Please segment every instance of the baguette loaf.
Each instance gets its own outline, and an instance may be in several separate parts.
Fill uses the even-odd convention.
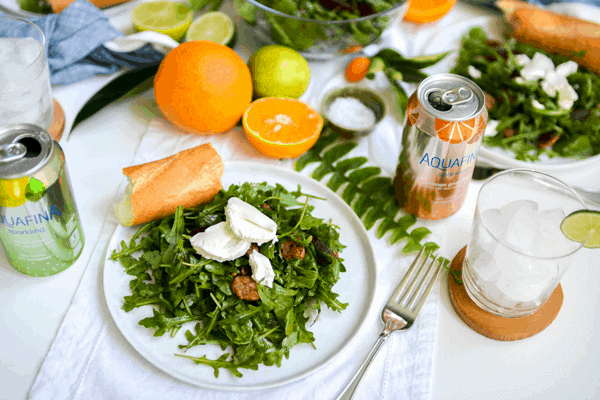
[[[224,171],[224,165],[219,155],[211,145],[207,143],[175,154],[166,158],[143,164],[128,167],[123,169],[123,173],[127,176],[130,182],[124,197],[120,203],[115,206],[115,213],[120,223],[125,226],[137,225],[167,216],[175,212],[179,205],[188,208],[209,202],[222,187],[220,180]]]
[[[559,14],[518,0],[498,0],[494,4],[502,9],[508,22],[513,30],[511,34],[517,41],[530,44],[549,52],[569,56],[576,52],[586,51],[585,56],[573,60],[595,72],[600,74],[600,25],[570,16]]]

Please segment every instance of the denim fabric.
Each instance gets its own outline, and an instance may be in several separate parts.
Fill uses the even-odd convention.
[[[105,42],[124,35],[113,27],[103,12],[86,0],[77,0],[59,14],[52,14],[42,17],[36,17],[27,19],[40,27],[46,36],[46,47],[49,65],[51,84],[56,85],[69,84],[90,78],[95,75],[113,73],[124,67],[139,68],[159,63],[165,55],[153,49],[152,45],[147,45],[135,51],[124,53],[114,52],[103,46]],[[9,28],[0,26],[0,37],[9,33]],[[0,16],[5,15],[0,11]]]

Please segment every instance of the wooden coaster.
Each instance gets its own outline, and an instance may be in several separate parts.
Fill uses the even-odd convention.
[[[518,340],[533,336],[549,326],[558,314],[563,302],[563,293],[560,283],[550,297],[536,313],[527,316],[516,318],[509,318],[501,317],[483,310],[473,302],[467,293],[464,284],[458,285],[450,275],[449,280],[449,288],[450,298],[457,313],[467,325],[480,334],[489,338],[501,341],[509,341]],[[460,250],[452,261],[451,270],[462,271],[463,261],[466,254],[466,246]]]
[[[49,128],[48,127],[48,132],[53,139],[58,142],[62,136],[65,126],[65,115],[63,109],[56,99],[53,99],[54,105],[53,110],[54,108],[53,120]]]

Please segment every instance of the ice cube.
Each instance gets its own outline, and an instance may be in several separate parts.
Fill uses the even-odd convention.
[[[535,239],[541,235],[541,227],[536,218],[537,212],[537,203],[531,201],[529,204],[525,204],[521,207],[508,219],[508,225],[505,234],[505,243],[514,249],[522,253],[533,255]]]
[[[2,65],[2,70],[8,64],[14,62],[14,58],[16,54],[15,51],[15,43],[11,40],[4,38],[0,38],[0,65]]]
[[[537,213],[536,218],[540,225],[542,230],[542,234],[555,235],[562,232],[560,230],[560,225],[566,216],[566,215],[563,209],[559,207],[560,208],[542,210]]]
[[[576,250],[580,246],[575,242],[568,240],[561,231],[560,226],[566,215],[562,208],[541,210],[536,216],[536,220],[540,224],[541,230],[540,235],[536,240],[534,246],[534,253],[535,255],[547,258],[564,256]]]
[[[33,63],[39,56],[41,54],[42,48],[41,44],[33,38],[24,38],[19,41],[17,45],[18,59],[22,65],[27,66]]]
[[[493,257],[498,264],[501,274],[496,283],[499,290],[512,300],[522,302],[533,301],[539,298],[550,287],[554,287],[556,282],[559,278],[559,263],[555,260],[547,260],[530,257],[519,254],[504,246],[498,246],[495,251]]]
[[[487,209],[481,213],[481,220],[482,224],[494,237],[499,238],[504,236],[506,230],[506,226],[505,222],[502,217],[502,213],[500,209]]]
[[[473,263],[473,267],[474,271],[482,281],[493,282],[497,280],[501,276],[501,271],[498,266],[495,259],[493,258],[492,254],[485,252],[481,252],[477,258]]]

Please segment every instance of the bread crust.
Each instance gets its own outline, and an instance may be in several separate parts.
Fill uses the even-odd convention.
[[[504,12],[507,20],[513,30],[511,34],[517,41],[533,45],[551,53],[555,53],[567,56],[572,56],[574,52],[586,51],[586,55],[573,59],[578,63],[597,73],[600,73],[600,25],[573,17],[560,14],[517,0],[499,0],[494,3]]]
[[[134,217],[132,225],[136,225],[144,223],[173,214],[180,205],[187,209],[211,201],[222,187],[221,180],[224,170],[224,165],[221,158],[211,144],[207,143],[190,149],[179,152],[169,157],[143,164],[128,167],[123,169],[123,173],[129,177],[133,186],[130,199]]]

